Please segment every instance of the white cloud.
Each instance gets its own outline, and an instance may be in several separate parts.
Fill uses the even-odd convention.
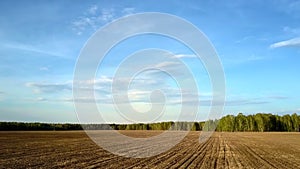
[[[79,35],[80,35],[85,31],[92,29],[92,31],[94,31],[102,24],[104,24],[110,22],[114,20],[116,16],[114,9],[106,9],[104,8],[99,10],[98,7],[99,6],[93,5],[81,16],[80,16],[71,23],[73,31],[74,31]]]
[[[93,27],[91,28],[95,29],[97,23],[95,22],[97,22],[97,18],[95,17],[79,17],[78,19],[72,22],[74,32],[75,30],[77,34],[80,35],[86,30],[88,26]]]
[[[37,100],[37,101],[41,102],[45,101],[49,101],[47,99],[42,97],[38,97]]]
[[[112,83],[113,79],[112,81],[112,78],[105,76],[101,76],[100,78],[96,79],[89,80],[85,82],[81,82],[84,83],[91,85],[93,84],[96,85],[102,85],[110,83]]]
[[[197,55],[191,54],[176,54],[178,55],[173,55],[173,58],[197,58]]]
[[[113,20],[114,20],[115,14],[114,9],[102,9],[101,11],[101,15],[98,16],[98,19],[105,22],[109,22]]]
[[[107,104],[111,103],[111,100],[106,98],[100,98],[102,99],[90,97],[81,97],[79,98],[66,98],[54,100],[55,101],[57,101],[62,102],[60,101],[66,102],[70,102],[85,103],[93,103],[97,102],[95,103]]]
[[[93,5],[88,9],[88,13],[92,15],[95,15],[98,9],[98,6],[97,5]]]
[[[0,45],[6,48],[20,50],[24,51],[37,53],[42,54],[48,55],[62,57],[66,57],[62,54],[47,50],[41,48],[36,45],[32,45],[19,43],[5,43],[5,44]]]
[[[82,92],[86,92],[86,96],[83,95],[79,98],[74,99],[77,102],[82,102],[86,103],[91,102],[95,102],[103,104],[113,104],[112,96],[112,92],[111,88],[114,80],[118,80],[120,83],[115,84],[121,84],[121,86],[114,86],[117,92],[116,95],[124,96],[128,96],[130,103],[150,103],[150,98],[152,92],[159,90],[165,95],[166,99],[166,104],[181,104],[180,99],[182,94],[186,96],[192,100],[187,102],[193,103],[197,103],[193,99],[203,96],[192,93],[189,89],[180,89],[171,85],[166,81],[166,77],[160,78],[155,74],[146,74],[141,76],[136,77],[133,79],[130,77],[126,77],[114,79],[113,77],[104,76],[98,77],[100,78],[84,81],[80,81],[73,84],[75,88],[79,87]],[[26,83],[26,86],[32,88],[35,93],[44,94],[61,93],[66,91],[69,92],[72,90],[72,81],[68,81],[61,83],[54,83],[34,82]],[[61,96],[66,96],[69,98],[50,98],[44,99],[44,97],[37,98],[37,101],[53,101],[72,102],[73,100],[70,93],[65,93]],[[153,66],[156,67],[163,67],[174,66],[174,62],[163,62]],[[130,85],[128,89],[124,89],[122,84],[130,82]],[[153,95],[158,97],[160,97],[151,101],[157,102],[161,99],[160,95]],[[91,91],[95,89],[95,98],[92,98]],[[127,100],[122,99],[117,102],[128,103]],[[177,64],[175,61],[175,65]]]
[[[266,97],[268,98],[278,100],[282,100],[287,99],[290,97],[279,95],[273,95]]]
[[[4,99],[4,97],[3,97],[5,93],[5,92],[0,91],[0,101],[3,101]]]
[[[233,106],[250,105],[255,105],[266,104],[270,103],[269,101],[265,100],[244,99],[240,99],[226,100],[224,103],[222,99],[217,99],[215,100],[214,101],[214,106],[219,106],[224,104],[227,106]],[[198,102],[196,97],[192,98],[189,98],[181,100],[180,99],[176,99],[174,98],[171,103],[176,104],[187,104],[194,105],[199,104],[199,106],[212,106],[212,99],[201,99],[200,97],[199,102]]]
[[[30,82],[25,84],[28,88],[29,87],[33,88],[35,93],[47,93],[60,92],[66,90],[70,90],[72,89],[71,84],[72,83],[40,83]]]
[[[271,45],[270,44],[270,48],[274,48],[285,47],[290,47],[295,46],[300,47],[300,37],[299,37],[297,38],[296,38],[288,40],[275,43]]]
[[[4,92],[1,92],[0,90],[0,101],[3,101],[4,99]]]
[[[72,89],[73,82],[72,81],[69,81],[65,82],[54,83],[36,82],[29,82],[24,85],[27,87],[33,88],[33,91],[36,93],[53,93],[65,91],[71,91]],[[85,91],[95,90],[96,91],[102,93],[109,93],[110,91],[110,86],[112,82],[112,78],[106,77],[107,76],[103,76],[98,79],[96,79],[85,81],[77,82],[77,85],[75,83],[75,86],[80,86],[80,90]]]
[[[112,87],[118,92],[117,95],[125,96],[129,97],[131,103],[150,103],[149,96],[150,98],[152,91],[159,90],[163,92],[167,99],[167,104],[173,104],[181,99],[181,94],[189,95],[192,100],[194,97],[188,89],[184,89],[180,90],[179,88],[174,86],[175,82],[169,82],[175,80],[155,68],[165,70],[166,69],[175,74],[182,75],[182,63],[178,61],[178,59],[167,57],[166,60],[162,59],[162,61],[157,63],[152,63],[151,67],[155,70],[150,70],[137,76],[132,79],[132,77],[127,77],[126,74],[123,76],[118,78],[106,76],[100,76],[99,78],[83,81],[75,82],[73,87],[78,88],[81,92],[86,92],[86,97],[76,98],[75,101],[80,102],[92,102],[96,101],[97,103],[106,104],[112,104]],[[32,88],[35,93],[49,94],[53,93],[70,92],[72,88],[73,81],[68,81],[66,82],[53,83],[37,82],[31,82],[26,84],[26,86]],[[47,101],[57,101],[59,100],[65,102],[72,102],[71,98],[70,93],[64,93],[64,96],[68,96],[68,99],[52,98],[48,98]],[[95,90],[95,99],[91,98],[91,94],[92,90]],[[123,84],[131,83],[130,84],[128,89],[124,89],[123,85]],[[115,84],[118,86],[112,86],[114,79],[119,81]],[[122,103],[126,103],[127,100],[121,100]],[[46,101],[46,100],[42,99],[37,99],[40,101]],[[188,102],[194,103],[193,100]],[[183,78],[181,75],[179,78]],[[160,99],[154,99],[156,101]]]
[[[255,61],[264,59],[264,57],[256,56],[257,55],[252,55],[249,57],[247,57],[246,61]]]
[[[156,64],[158,65],[156,65],[152,67],[158,68],[162,68],[175,66],[179,64],[178,62],[166,61],[167,62],[163,62]]]
[[[266,59],[266,57],[260,56],[258,56],[254,54],[247,56],[233,56],[223,57],[225,56],[221,57],[224,58],[222,63],[226,65],[226,64],[230,65],[234,65],[247,63],[256,61]]]
[[[248,105],[254,105],[267,104],[271,102],[266,100],[249,99],[243,99],[241,100],[234,100],[226,101],[225,104],[227,106],[233,106]]]
[[[300,28],[292,28],[288,26],[285,26],[283,29],[283,31],[287,33],[288,34],[296,35],[296,36],[300,35]]]
[[[241,43],[249,40],[255,38],[252,36],[246,36],[241,39],[235,41],[235,43]]]
[[[124,8],[122,11],[123,14],[126,15],[131,15],[131,14],[135,13],[135,8]]]
[[[50,69],[48,67],[44,66],[45,67],[40,67],[39,70],[42,71],[48,71]]]
[[[86,10],[83,14],[71,22],[72,28],[76,33],[76,34],[81,35],[83,32],[88,31],[93,31],[97,30],[100,26],[110,22],[114,20],[119,17],[124,16],[130,15],[134,13],[135,13],[136,9],[131,7],[126,8],[122,9],[108,8],[100,8],[96,5],[92,5],[91,7]]]

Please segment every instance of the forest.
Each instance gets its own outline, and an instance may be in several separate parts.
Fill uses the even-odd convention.
[[[216,128],[215,131],[238,132],[264,132],[275,131],[300,132],[300,116],[295,113],[291,115],[287,114],[281,116],[279,115],[260,113],[252,115],[243,115],[241,112],[237,115],[229,115],[225,116],[220,119],[216,119],[205,122],[162,122],[146,124],[142,123],[132,124],[108,124],[110,125],[102,124],[76,124],[64,123],[66,124],[58,123],[40,123],[36,122],[32,123],[20,122],[0,122],[0,131],[10,131],[19,130],[23,131],[30,130],[72,130],[113,130],[164,130],[180,130],[203,131],[211,130],[211,128]]]

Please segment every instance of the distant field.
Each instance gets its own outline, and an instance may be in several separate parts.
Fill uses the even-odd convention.
[[[154,157],[141,159],[127,158],[115,155],[100,148],[82,131],[53,131],[27,132],[18,131],[14,132],[0,132],[0,168],[56,168],[60,167],[73,168],[155,168],[233,168],[300,168],[300,133],[256,133],[252,132],[234,133],[226,133],[216,132],[207,142],[199,144],[198,140],[200,132],[190,132],[184,140],[170,150]],[[158,134],[162,131],[122,131],[125,135],[136,137],[146,137]]]

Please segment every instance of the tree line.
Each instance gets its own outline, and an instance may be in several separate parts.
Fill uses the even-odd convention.
[[[24,131],[28,130],[29,131],[50,130],[82,130],[82,126],[79,124],[68,124],[52,123],[40,123],[36,122],[32,123],[18,122],[0,122],[0,130],[5,131],[13,131],[15,130],[20,131],[24,130]]]
[[[299,132],[300,126],[300,116],[295,113],[291,115],[287,114],[282,116],[270,114],[266,114],[260,113],[253,115],[248,115],[246,116],[241,113],[240,112],[237,116],[229,115],[222,117],[219,121],[218,119],[217,131],[228,131],[232,132],[237,131],[255,131],[259,132],[270,131],[282,131],[295,132]]]
[[[241,131],[258,132],[277,131],[300,132],[300,116],[295,113],[291,115],[287,114],[282,116],[277,115],[260,113],[253,115],[244,115],[240,112],[237,116],[229,115],[225,116],[220,119],[210,120],[206,122],[163,122],[144,124],[146,123],[128,124],[72,124],[68,123],[64,124],[56,123],[35,123],[13,122],[0,122],[0,130],[4,131],[23,130],[78,130],[120,130],[188,130],[195,131],[210,130],[215,129],[216,131],[239,132]]]

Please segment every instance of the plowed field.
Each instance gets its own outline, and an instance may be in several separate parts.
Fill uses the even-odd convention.
[[[115,155],[99,147],[82,131],[52,131],[45,132],[0,132],[0,168],[103,168],[281,168],[287,168],[291,169],[300,168],[300,133],[221,133],[217,132],[207,141],[203,143],[199,143],[199,136],[200,132],[191,132],[178,144],[167,152],[148,158],[128,158]],[[126,135],[134,137],[147,137],[158,134],[161,131],[121,131]]]

